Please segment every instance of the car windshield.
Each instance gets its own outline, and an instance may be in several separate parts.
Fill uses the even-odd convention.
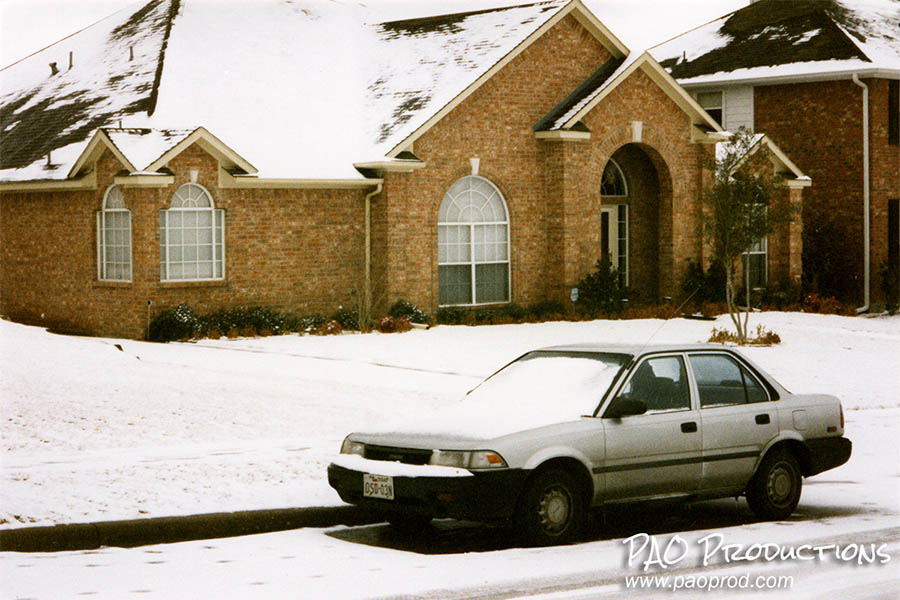
[[[531,352],[511,363],[481,383],[461,401],[410,419],[387,420],[373,431],[380,433],[411,435],[442,435],[470,439],[490,439],[517,432],[574,420],[593,413],[617,375],[632,358],[627,354],[545,350]]]
[[[499,371],[483,382],[470,393],[468,400],[476,403],[483,402],[501,406],[512,412],[528,412],[535,408],[545,411],[552,407],[555,414],[567,413],[571,418],[592,414],[615,377],[628,362],[631,356],[619,354],[570,351],[543,350],[528,353]]]

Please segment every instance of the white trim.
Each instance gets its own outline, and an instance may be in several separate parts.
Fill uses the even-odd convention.
[[[100,156],[104,148],[108,149],[122,164],[127,170],[132,172],[138,170],[117,147],[102,129],[98,129],[67,174],[67,179],[73,177],[79,173],[87,164],[95,162]]]
[[[469,261],[441,262],[438,256],[438,271],[443,266],[469,266],[471,293],[469,303],[440,304],[440,285],[438,281],[438,301],[440,307],[461,306],[479,306],[510,303],[512,298],[512,284],[511,229],[509,211],[505,198],[497,186],[487,178],[477,175],[467,175],[454,181],[445,194],[439,207],[438,222],[438,232],[443,227],[467,227],[469,231]],[[491,187],[499,200],[504,212],[505,221],[440,221],[440,215],[441,209],[446,201],[450,189],[460,181],[473,178],[484,181]],[[476,266],[491,264],[501,264],[507,266],[507,299],[484,302],[478,302],[477,290]],[[490,260],[476,261],[475,254],[475,227],[498,226],[503,226],[505,230],[505,260]]]
[[[163,262],[161,253],[161,270],[160,281],[164,283],[181,282],[224,281],[226,273],[225,264],[225,228],[224,209],[216,208],[212,196],[204,186],[196,183],[185,183],[177,188],[172,195],[169,208],[162,210],[165,232],[165,241],[161,238],[160,242],[163,247],[165,258]],[[181,278],[172,278],[170,272],[172,263],[170,238],[172,229],[169,220],[170,213],[186,213],[189,212],[210,212],[211,240],[211,277]],[[209,202],[209,207],[172,207],[171,203],[181,190],[188,187],[197,187],[205,194]],[[222,224],[221,241],[218,236],[218,217],[221,213]],[[218,263],[221,262],[221,276],[216,276]],[[220,241],[221,243],[221,258],[218,254]],[[181,265],[186,262],[182,257]],[[197,242],[196,247],[202,247]]]
[[[189,135],[183,139],[146,167],[143,171],[157,171],[165,166],[187,148],[196,143],[207,152],[216,158],[222,163],[224,161],[229,166],[237,167],[248,173],[252,174],[257,172],[256,168],[202,126],[196,129]]]
[[[107,206],[110,193],[119,188],[114,183],[106,188],[100,210],[97,214],[98,281],[113,282],[131,282],[133,278],[133,249],[132,216],[131,211],[124,207],[111,208]],[[112,213],[124,213],[127,217],[127,226],[126,231],[128,255],[127,270],[127,277],[122,279],[109,277],[109,265],[111,261],[107,260],[108,240],[108,216]]]
[[[591,139],[591,132],[584,131],[562,130],[552,130],[550,131],[538,131],[534,133],[536,139],[551,141],[575,142],[589,140]]]
[[[740,85],[770,85],[794,83],[805,83],[825,81],[844,80],[850,79],[855,72],[859,77],[870,78],[877,78],[896,79],[900,78],[900,71],[892,69],[875,68],[871,69],[851,69],[829,72],[820,72],[804,74],[796,74],[772,76],[755,76],[737,77],[733,79],[719,78],[714,79],[703,76],[679,80],[680,85],[687,89],[702,87]]]
[[[374,187],[384,182],[382,178],[336,179],[299,179],[277,178],[260,178],[253,176],[233,176],[220,166],[218,176],[218,187],[224,189],[362,189]]]

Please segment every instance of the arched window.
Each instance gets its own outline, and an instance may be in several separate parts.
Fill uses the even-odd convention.
[[[601,183],[601,195],[604,197],[622,197],[627,196],[627,186],[625,178],[619,165],[614,160],[610,159],[605,166]]]
[[[439,305],[459,305],[509,302],[509,224],[506,206],[500,191],[486,179],[476,176],[467,176],[455,182],[446,193],[440,207],[438,222]]]
[[[102,209],[97,215],[98,279],[104,281],[131,281],[132,277],[131,226],[131,212],[126,208],[121,190],[117,186],[113,185],[108,188],[103,201]]]
[[[173,196],[169,209],[160,211],[161,280],[166,281],[207,280],[224,280],[224,210],[215,208],[211,196],[202,186],[192,183],[188,183],[179,187]]]

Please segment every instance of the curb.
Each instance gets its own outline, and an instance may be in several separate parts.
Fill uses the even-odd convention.
[[[275,509],[153,518],[33,527],[0,530],[0,551],[33,552],[47,552],[97,549],[103,546],[129,547],[256,534],[310,527],[328,527],[340,525],[364,525],[384,521],[383,516],[348,505],[348,506]]]

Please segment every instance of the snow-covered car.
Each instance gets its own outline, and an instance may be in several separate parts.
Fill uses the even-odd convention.
[[[404,425],[384,425],[377,431],[350,433],[328,471],[329,482],[345,502],[383,511],[393,525],[408,528],[424,525],[434,516],[489,522],[510,521],[534,544],[568,543],[577,537],[590,509],[613,504],[662,499],[697,500],[744,495],[752,511],[764,519],[784,519],[794,511],[800,499],[803,478],[837,467],[850,459],[851,441],[844,437],[844,418],[840,401],[833,396],[791,394],[759,367],[731,348],[715,345],[664,346],[572,345],[530,351],[482,382],[458,404]]]

